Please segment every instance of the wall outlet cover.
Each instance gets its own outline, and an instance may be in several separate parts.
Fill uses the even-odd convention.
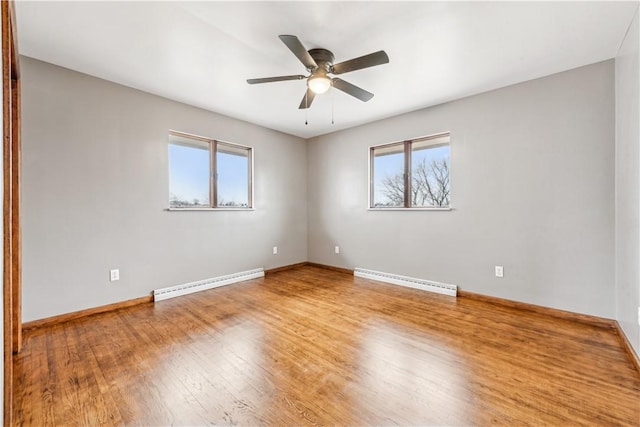
[[[495,276],[500,278],[504,277],[504,270],[503,266],[495,266]]]

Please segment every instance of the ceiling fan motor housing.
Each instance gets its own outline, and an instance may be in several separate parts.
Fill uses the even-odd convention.
[[[318,48],[307,51],[314,60],[318,66],[317,70],[322,70],[325,74],[331,72],[334,59],[334,56],[332,52],[326,49]],[[310,72],[314,72],[316,70],[309,70]]]

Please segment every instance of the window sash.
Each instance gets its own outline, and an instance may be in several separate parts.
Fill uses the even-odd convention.
[[[252,158],[251,153],[251,148],[232,144],[218,141],[213,141],[213,147],[212,151],[214,159],[216,163],[215,168],[215,177],[214,188],[215,206],[219,208],[251,208],[252,204],[252,166],[251,162]],[[228,205],[220,206],[220,202],[219,198],[220,192],[219,178],[220,170],[218,166],[218,154],[232,155],[246,159],[247,183],[247,206],[230,206]]]

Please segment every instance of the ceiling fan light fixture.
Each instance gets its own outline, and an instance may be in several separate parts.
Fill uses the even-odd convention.
[[[293,35],[280,35],[279,38],[304,66],[310,76],[298,75],[291,75],[251,79],[247,79],[247,84],[256,84],[306,79],[307,88],[298,109],[309,109],[316,95],[325,93],[332,87],[364,102],[368,101],[375,95],[338,77],[332,77],[328,75],[339,75],[388,63],[389,59],[387,54],[382,50],[335,64],[333,52],[323,48],[316,48],[307,50],[297,37]]]
[[[325,75],[319,75],[317,76],[312,76],[308,79],[307,84],[308,86],[314,93],[319,94],[325,93],[331,86],[331,80]]]

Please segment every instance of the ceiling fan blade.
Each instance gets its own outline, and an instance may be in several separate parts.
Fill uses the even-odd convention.
[[[346,93],[364,102],[368,101],[375,95],[359,87],[338,78],[333,78],[332,83],[333,87]]]
[[[305,76],[301,75],[291,75],[287,76],[283,76],[264,78],[251,79],[247,79],[247,83],[250,84],[256,84],[274,82],[293,80],[300,80],[305,78]]]
[[[310,107],[314,99],[316,94],[311,89],[307,89],[306,93],[302,100],[300,104],[299,109],[306,109]]]
[[[308,52],[297,37],[292,35],[280,35],[279,37],[282,41],[300,61],[307,69],[314,69],[318,67],[315,61]]]
[[[357,70],[384,64],[389,62],[389,58],[383,50],[373,53],[349,60],[333,65],[332,70],[332,74],[341,74]]]

